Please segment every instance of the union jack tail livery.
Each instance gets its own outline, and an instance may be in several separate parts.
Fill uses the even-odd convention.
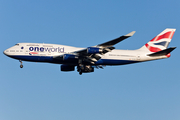
[[[167,49],[168,46],[171,41],[172,38],[174,34],[176,29],[170,29],[168,28],[166,29],[159,34],[147,43],[141,48],[139,49],[142,50],[146,50],[150,52],[159,52],[159,51]]]

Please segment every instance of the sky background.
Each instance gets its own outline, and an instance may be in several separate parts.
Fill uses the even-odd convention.
[[[100,0],[96,1],[84,0],[68,0],[64,1],[58,0],[0,0],[0,52],[0,120],[180,120],[180,66],[179,62],[180,58],[179,54],[180,52],[180,0],[126,0]],[[78,47],[87,47],[99,44],[113,39],[126,34],[132,31],[136,31],[135,35],[114,46],[118,49],[138,49],[158,34],[166,28],[177,28],[169,47],[178,47],[172,52],[172,56],[168,59],[147,62],[121,66],[107,67],[104,69],[96,69],[94,73],[84,74],[80,76],[77,71],[71,72],[60,72],[60,65],[55,64],[28,62],[23,62],[24,68],[20,69],[18,60],[11,59],[3,54],[4,50],[21,42],[44,43],[49,43],[66,45]]]

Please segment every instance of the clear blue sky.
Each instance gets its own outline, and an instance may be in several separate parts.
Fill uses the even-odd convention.
[[[176,0],[152,0],[140,1],[128,0],[124,1],[118,0],[100,0],[96,1],[80,0],[53,1],[41,0],[0,0],[0,52],[0,107],[0,120],[180,120],[180,66],[179,62],[180,58],[180,15],[180,1]],[[172,56],[168,59],[154,61],[123,66],[107,67],[104,70],[96,69],[94,73],[84,74],[81,77],[76,71],[65,73],[60,71],[60,65],[54,64],[43,63],[23,62],[24,68],[22,69],[19,68],[20,62],[4,55],[3,51],[17,43],[24,42],[49,43],[61,44],[79,47],[87,47],[99,44],[126,34],[132,31],[136,31],[135,35],[116,45],[116,49],[136,49],[142,46],[166,28],[175,28],[177,29],[169,46],[178,48],[172,52]]]

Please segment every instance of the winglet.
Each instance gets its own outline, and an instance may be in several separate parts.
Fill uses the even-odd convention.
[[[126,35],[123,36],[133,36],[136,31],[133,31],[131,32]]]

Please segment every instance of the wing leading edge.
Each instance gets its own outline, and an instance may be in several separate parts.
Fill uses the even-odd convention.
[[[133,36],[136,31],[133,31],[125,35],[119,37],[113,40],[111,40],[107,42],[100,44],[99,44],[95,46],[92,47],[97,48],[104,48],[104,52],[106,53],[111,51],[112,50],[116,48],[112,47],[114,45],[124,40],[125,39],[129,38],[129,37]],[[88,48],[84,49],[78,51],[73,52],[75,53],[79,53],[77,54],[83,55],[87,54],[87,50]]]
[[[125,39],[129,38],[129,37],[133,36],[136,31],[133,31],[127,34],[128,35],[120,36],[120,37],[110,41],[97,45],[97,46],[104,47],[111,47],[116,44],[124,40]]]

